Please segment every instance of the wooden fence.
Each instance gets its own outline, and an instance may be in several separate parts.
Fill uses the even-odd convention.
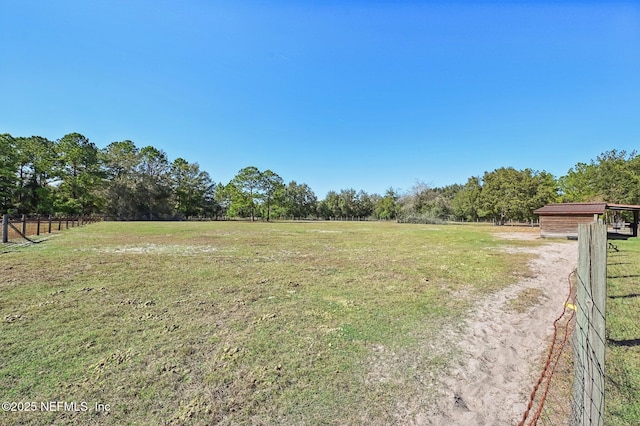
[[[82,216],[54,217],[52,216],[33,216],[23,215],[19,217],[12,217],[4,213],[2,218],[1,237],[2,243],[16,242],[27,240],[31,240],[30,237],[57,232],[67,229],[80,226],[102,220],[98,217]]]

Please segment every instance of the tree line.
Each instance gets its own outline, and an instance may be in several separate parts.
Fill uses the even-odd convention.
[[[469,178],[465,184],[454,184],[437,188],[418,181],[408,192],[390,188],[383,194],[370,194],[350,188],[330,191],[320,200],[307,184],[294,181],[285,182],[276,172],[249,166],[242,169],[228,183],[214,182],[208,172],[201,170],[199,165],[180,158],[171,161],[165,152],[153,146],[138,147],[130,140],[114,142],[101,149],[80,133],[70,133],[55,141],[40,136],[18,137],[0,133],[0,212],[14,214],[68,215],[104,215],[122,220],[186,219],[195,218],[245,218],[266,220],[288,218],[352,219],[363,218],[425,223],[449,220],[504,222],[508,220],[527,221],[534,219],[533,210],[553,202],[601,201],[613,203],[640,204],[640,156],[635,152],[609,150],[587,163],[578,163],[564,176],[557,178],[545,171],[504,167]]]

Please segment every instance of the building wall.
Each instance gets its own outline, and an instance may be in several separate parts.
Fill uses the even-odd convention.
[[[593,223],[597,218],[592,214],[587,214],[585,215],[558,215],[540,216],[540,223],[541,237],[546,238],[557,238],[578,237],[578,225],[581,223]]]

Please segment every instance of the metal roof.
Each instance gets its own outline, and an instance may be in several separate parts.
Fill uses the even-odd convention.
[[[571,203],[549,204],[534,211],[534,214],[541,215],[575,215],[598,214],[604,214],[607,204],[602,202],[596,203]]]
[[[640,211],[640,205],[610,204],[602,202],[589,202],[585,203],[569,203],[549,204],[532,212],[538,215],[576,215],[599,214],[604,214],[606,209],[615,210]]]

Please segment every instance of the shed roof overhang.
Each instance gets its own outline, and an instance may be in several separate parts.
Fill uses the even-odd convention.
[[[636,205],[616,204],[607,204],[607,209],[612,210],[619,210],[630,211],[639,212],[640,210],[640,205]]]
[[[549,204],[534,211],[534,214],[543,216],[554,215],[579,215],[600,214],[604,214],[605,210],[629,211],[640,212],[640,205],[612,204],[601,202],[589,202],[585,203],[567,203]]]

